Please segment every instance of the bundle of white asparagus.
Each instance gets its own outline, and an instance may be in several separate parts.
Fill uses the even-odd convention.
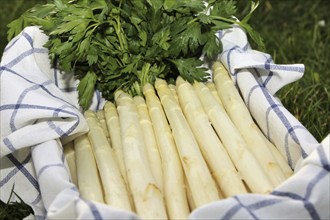
[[[134,212],[143,219],[186,219],[191,211],[210,202],[244,193],[268,193],[288,178],[293,172],[284,158],[277,149],[263,134],[255,123],[228,73],[220,62],[214,62],[212,70],[213,81],[205,83],[196,82],[190,83],[178,77],[175,85],[167,84],[165,80],[157,79],[154,85],[146,84],[143,89],[144,97],[139,96],[133,97],[121,91],[116,91],[114,103],[108,101],[102,110],[95,112],[89,110],[84,113],[90,129],[88,133],[77,138],[70,144],[63,147],[72,177],[83,198],[107,204],[113,207]]]

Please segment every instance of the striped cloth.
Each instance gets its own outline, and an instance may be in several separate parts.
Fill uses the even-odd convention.
[[[6,48],[0,66],[1,85],[0,112],[1,117],[0,186],[0,199],[7,202],[12,187],[21,198],[35,210],[35,219],[139,219],[134,213],[125,212],[102,204],[82,199],[71,180],[67,164],[64,158],[62,144],[89,130],[77,102],[76,81],[67,74],[61,74],[55,66],[50,66],[47,51],[43,46],[48,38],[36,27],[26,27],[22,33],[11,41]],[[236,196],[209,204],[199,208],[191,213],[189,219],[329,219],[329,172],[330,168],[329,157],[329,142],[325,144],[318,143],[303,125],[290,114],[276,97],[275,93],[283,86],[303,77],[304,65],[275,65],[269,55],[250,49],[245,33],[240,29],[235,27],[224,32],[219,32],[219,36],[224,46],[224,51],[218,58],[225,64],[255,119],[269,139],[275,143],[295,171],[294,175],[268,195],[249,194]],[[104,101],[96,91],[91,109],[97,110],[103,107]],[[13,202],[18,198],[12,197]]]

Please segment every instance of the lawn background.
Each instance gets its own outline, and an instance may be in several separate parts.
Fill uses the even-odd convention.
[[[275,63],[282,64],[286,64],[301,63],[305,65],[305,73],[302,79],[283,88],[277,94],[285,107],[311,132],[319,142],[330,132],[330,116],[329,112],[330,108],[330,29],[329,21],[330,13],[330,8],[328,0],[261,0],[259,6],[251,18],[250,23],[254,28],[264,39],[266,47],[265,52],[271,54]],[[7,43],[6,36],[7,28],[6,26],[9,22],[18,17],[26,10],[30,8],[37,3],[45,3],[47,0],[0,0],[0,58]],[[246,7],[248,0],[239,0],[237,6],[239,12],[245,12],[250,8]],[[238,18],[244,13],[237,13]]]

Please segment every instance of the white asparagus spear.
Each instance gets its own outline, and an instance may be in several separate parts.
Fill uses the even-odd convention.
[[[221,140],[237,169],[245,182],[253,193],[270,193],[273,189],[273,185],[256,159],[250,151],[247,146],[245,141],[241,135],[238,130],[232,122],[225,111],[217,102],[213,96],[208,88],[202,83],[196,82],[194,86],[197,92],[199,98],[215,130],[219,136]]]
[[[280,152],[275,145],[268,140],[263,134],[261,134],[265,139],[266,142],[274,157],[278,163],[280,167],[286,178],[288,178],[293,175],[293,171],[289,165],[285,158]]]
[[[155,178],[158,187],[162,192],[163,190],[163,182],[162,161],[160,155],[159,149],[154,132],[152,124],[147,107],[146,103],[143,97],[139,96],[135,96],[133,99],[137,107],[139,116],[140,123],[147,151],[148,157],[148,159],[153,175]]]
[[[158,78],[155,82],[155,87],[167,117],[172,130],[172,134],[174,138],[187,179],[188,183],[189,184],[196,208],[213,201],[219,200],[218,191],[215,183],[207,166],[206,162],[205,162],[196,140],[184,116],[180,106],[172,95],[165,81]]]
[[[147,84],[143,87],[143,91],[146,101],[146,102],[155,133],[156,140],[158,144],[159,149],[162,160],[163,176],[163,191],[165,198],[166,205],[168,213],[170,219],[186,219],[189,214],[189,208],[185,189],[184,174],[182,166],[180,160],[173,137],[171,133],[171,130],[160,102],[155,92],[154,88],[151,84]]]
[[[179,101],[178,96],[176,90],[176,86],[173,84],[168,84],[168,86],[173,96],[178,103]]]
[[[132,194],[137,214],[143,219],[167,219],[167,215],[163,196],[160,189],[158,187],[148,162],[148,158],[139,119],[138,111],[132,97],[122,91],[118,90],[115,94],[115,99],[119,116],[123,149],[124,160],[127,172],[129,187]]]
[[[104,203],[103,190],[96,163],[93,153],[90,141],[89,140],[87,134],[83,134],[74,139],[75,157],[76,161],[77,175],[78,188],[82,198],[93,201]]]
[[[196,205],[195,205],[192,195],[191,190],[188,183],[186,177],[185,180],[186,190],[187,198],[189,206],[191,213],[195,208],[196,210]]]
[[[126,169],[124,162],[123,153],[121,134],[119,119],[117,109],[114,103],[110,101],[107,101],[104,106],[104,114],[109,134],[110,144],[116,157],[119,168],[120,171],[125,183],[126,183],[126,188],[129,194],[129,197],[132,210],[135,211],[135,207],[131,192],[130,191],[128,184]]]
[[[77,173],[75,157],[75,153],[73,141],[69,141],[71,142],[66,143],[63,147],[65,159],[66,159],[70,173],[71,179],[73,183],[77,186],[78,186],[77,177]]]
[[[176,83],[177,92],[181,107],[195,136],[205,160],[209,167],[213,176],[225,197],[230,197],[239,194],[247,193],[241,177],[238,173],[226,150],[212,127],[200,101],[192,85],[178,76]]]
[[[193,200],[190,188],[187,181],[186,176],[185,178],[186,192],[188,200],[189,207],[191,211],[195,209],[196,207]],[[168,84],[168,88],[169,88],[173,96],[178,103],[181,107],[183,109],[179,101],[179,98],[177,90],[177,86],[173,84]],[[214,90],[212,93],[220,104],[222,105],[221,101],[215,89],[214,83],[212,82],[207,82],[206,85]],[[216,185],[218,191],[219,199],[225,198],[224,197],[219,186],[220,185]],[[216,181],[214,175],[211,170],[212,178]],[[194,129],[193,132],[195,133]],[[198,143],[199,145],[201,144],[199,143]],[[199,142],[198,139],[197,141]],[[209,85],[210,84],[212,85]],[[190,125],[190,122],[189,123]]]
[[[206,82],[206,85],[209,89],[216,100],[219,104],[221,106],[223,106],[223,104],[219,96],[214,83],[213,81],[210,81]]]
[[[111,146],[112,147],[118,163],[120,171],[127,185],[127,183],[128,183],[126,170],[123,157],[123,150],[122,146],[121,133],[119,119],[118,113],[115,104],[109,101],[107,101],[104,106],[104,110],[106,123],[108,128]]]
[[[96,111],[96,114],[99,121],[107,138],[107,139],[110,144],[110,137],[108,129],[105,118],[105,114],[103,109],[98,109],[100,110]]]
[[[264,140],[267,144],[267,145],[270,150],[272,154],[276,160],[286,178],[288,178],[293,175],[293,171],[289,165],[288,162],[275,145],[265,136],[263,132],[259,129],[260,136],[262,136]]]
[[[130,211],[132,210],[129,199],[129,195],[127,191],[125,182],[119,170],[119,166],[118,165],[112,149],[108,141],[101,125],[97,118],[96,113],[90,110],[86,110],[84,114],[90,129],[88,133],[88,136],[90,140],[95,157],[96,162],[100,175],[104,191],[105,199],[106,203],[113,207],[118,208],[125,210]]]
[[[227,71],[220,61],[218,61],[213,64],[212,68],[213,72],[213,78],[220,98],[229,116],[245,140],[248,146],[261,165],[265,172],[268,176],[274,186],[278,186],[280,184],[285,181],[286,178],[263,138],[264,137],[260,136],[259,129],[253,120],[251,115],[238,91],[236,88]]]

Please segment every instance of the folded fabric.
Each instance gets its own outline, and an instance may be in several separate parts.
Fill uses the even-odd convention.
[[[1,81],[0,116],[1,121],[0,182],[0,200],[7,201],[12,187],[21,198],[34,209],[36,219],[139,219],[135,214],[115,209],[106,205],[84,200],[71,180],[67,164],[64,158],[62,143],[72,140],[77,136],[88,131],[88,127],[79,107],[76,88],[78,82],[69,74],[61,73],[55,66],[51,66],[48,57],[48,51],[43,46],[48,37],[36,27],[26,27],[23,32],[9,43],[2,57],[0,71]],[[296,173],[268,195],[249,194],[236,196],[209,204],[194,210],[188,218],[193,219],[280,219],[326,219],[330,217],[329,210],[329,146],[318,143],[305,127],[290,114],[275,96],[276,92],[285,85],[301,78],[304,71],[304,65],[275,65],[269,55],[250,48],[244,31],[237,27],[219,33],[219,37],[223,43],[224,51],[218,58],[225,64],[256,121],[268,138],[275,143]],[[95,92],[91,109],[95,110],[102,109],[104,102],[100,93]]]

